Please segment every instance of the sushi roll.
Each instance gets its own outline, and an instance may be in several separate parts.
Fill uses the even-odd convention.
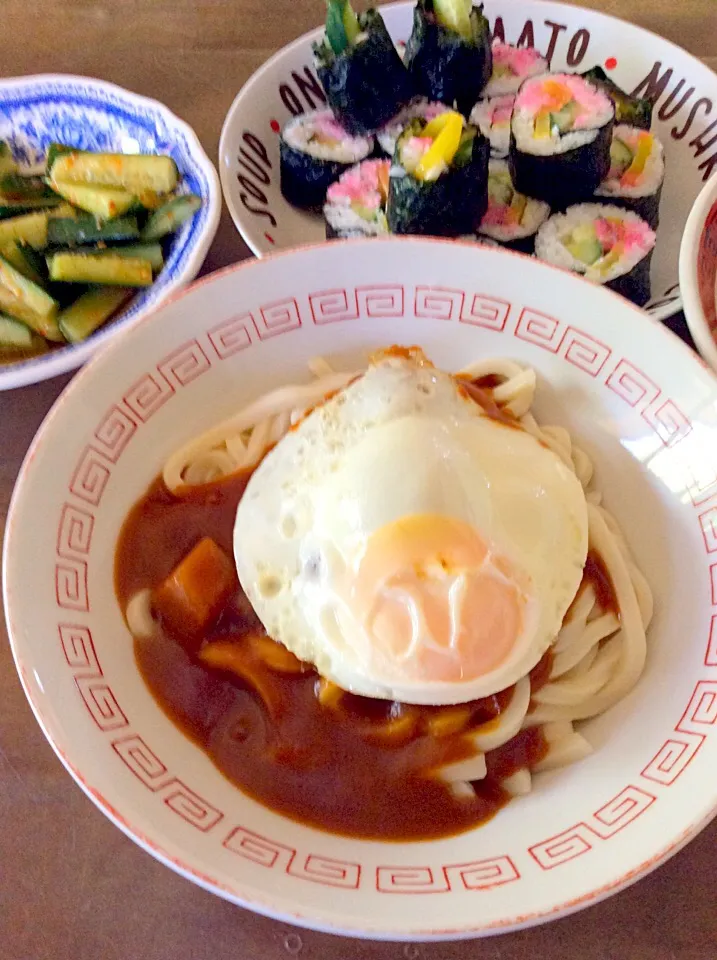
[[[413,29],[407,45],[404,61],[413,80],[417,92],[432,100],[442,101],[467,116],[493,73],[489,23],[482,11],[482,6],[472,6],[472,0],[418,0],[414,13]]]
[[[379,13],[374,8],[356,16],[348,0],[327,0],[328,10],[325,37],[313,47],[315,63],[319,79],[323,85],[329,105],[347,131],[354,135],[370,133],[380,128],[393,117],[414,96],[411,79]]]
[[[578,75],[568,74],[544,74],[526,81],[517,94],[512,114],[509,161],[513,183],[518,191],[562,209],[590,198],[609,172],[614,112],[613,103],[605,93]]]
[[[451,111],[439,115],[427,123],[419,119],[412,120],[399,138],[390,171],[387,216],[390,231],[399,234],[417,234],[455,237],[475,232],[487,208],[488,200],[487,192],[489,144],[476,128],[468,125],[460,114]]]
[[[664,153],[663,147],[658,138],[646,130],[621,124],[614,128],[611,152],[611,168],[607,178],[597,189],[595,199],[601,202],[613,203],[632,210],[640,216],[656,231],[659,224],[659,208],[665,172]]]
[[[388,233],[386,214],[386,205],[388,192],[390,160],[368,160],[349,169],[328,189],[324,209],[327,239],[380,236]]]
[[[649,99],[635,97],[629,94],[612,81],[601,67],[597,66],[581,75],[609,96],[614,105],[616,123],[629,125],[647,130],[651,129],[653,105]]]
[[[512,249],[524,253],[533,253],[537,231],[551,215],[550,207],[544,202],[530,198],[516,192],[513,187],[507,162],[499,159],[491,159],[489,165],[488,192],[488,207],[479,227],[478,233]]]
[[[478,127],[480,131],[489,141],[492,157],[507,158],[509,151],[511,118],[515,97],[514,93],[478,101],[470,115],[470,122]]]
[[[568,209],[565,213],[552,216],[540,229],[536,238],[535,253],[541,260],[583,275],[589,280],[606,286],[640,306],[646,304],[650,298],[650,264],[655,242],[655,233],[647,223],[635,213],[620,207],[595,204],[581,204]]]
[[[368,157],[374,149],[374,139],[370,136],[352,137],[338,122],[329,110],[321,110],[295,117],[286,124],[280,139],[280,182],[282,194],[289,203],[307,209],[320,208],[324,201],[328,187],[352,166]]]
[[[445,104],[429,101],[424,98],[420,98],[407,106],[375,135],[381,149],[387,156],[392,157],[395,151],[397,140],[402,132],[411,120],[418,118],[428,121],[442,113],[446,112],[450,109]]]
[[[493,66],[491,76],[482,93],[483,98],[493,98],[510,94],[515,95],[524,81],[531,77],[549,72],[549,65],[547,61],[538,51],[531,47],[517,47],[495,39],[492,44],[492,58]]]

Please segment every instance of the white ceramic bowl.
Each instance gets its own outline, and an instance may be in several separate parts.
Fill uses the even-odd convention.
[[[717,101],[717,76],[698,60],[666,40],[646,30],[594,10],[543,0],[485,0],[485,12],[493,28],[509,42],[530,43],[550,58],[554,70],[582,71],[600,65],[622,88],[655,98],[653,128],[664,143],[667,171],[661,206],[661,223],[652,264],[652,300],[646,309],[661,320],[677,312],[681,306],[678,282],[678,256],[682,231],[691,207],[709,173],[717,167],[717,146],[712,139],[708,103]],[[219,168],[226,203],[239,233],[258,257],[278,249],[324,240],[324,227],[321,217],[291,207],[281,195],[279,180],[279,131],[291,116],[322,104],[323,94],[312,64],[311,44],[322,32],[318,28],[283,48],[262,66],[242,88],[227,114],[220,143]],[[410,34],[414,0],[381,7],[387,26],[395,40],[406,40]]]
[[[9,511],[4,554],[4,600],[13,651],[24,688],[40,725],[63,763],[102,811],[146,850],[191,880],[253,910],[309,927],[376,938],[431,939],[485,935],[559,917],[609,895],[647,873],[687,842],[714,815],[717,799],[717,381],[693,353],[665,329],[615,295],[533,260],[474,245],[415,239],[390,239],[306,248],[238,266],[204,280],[126,330],[73,381],[52,410],[28,453]],[[422,344],[439,366],[457,370],[473,357],[502,354],[532,364],[540,374],[537,415],[571,428],[592,455],[601,487],[656,595],[656,617],[650,629],[648,667],[636,690],[620,705],[583,728],[596,752],[578,765],[537,779],[533,794],[512,803],[489,823],[469,833],[435,842],[386,844],[334,837],[283,818],[243,795],[168,720],[147,691],[134,664],[132,643],[113,589],[113,555],[121,523],[176,446],[268,388],[307,377],[306,361],[319,353],[347,363],[389,343]]]
[[[179,231],[173,240],[164,267],[151,287],[138,293],[114,319],[82,343],[63,347],[36,358],[9,365],[0,365],[0,390],[15,388],[53,377],[78,367],[131,320],[145,315],[183,285],[195,278],[206,256],[217,229],[221,210],[221,193],[217,173],[193,130],[159,102],[142,97],[109,83],[85,77],[62,75],[40,75],[0,80],[0,139],[9,142],[20,165],[31,166],[43,161],[49,144],[59,142],[86,150],[132,153],[165,152],[173,157],[182,176],[181,190],[198,194],[204,202],[201,211]]]
[[[694,340],[703,357],[717,370],[717,176],[713,176],[704,187],[697,199],[689,216],[682,239],[679,267],[685,317]]]

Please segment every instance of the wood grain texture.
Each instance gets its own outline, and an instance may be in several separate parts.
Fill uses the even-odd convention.
[[[33,718],[17,680],[2,625],[0,640],[0,955],[7,960],[288,960],[456,960],[716,960],[717,920],[711,883],[717,875],[714,858],[717,829],[714,825],[662,869],[623,894],[570,919],[533,931],[484,942],[408,947],[352,942],[292,929],[241,911],[189,884],[159,865],[116,830],[77,789],[52,753]],[[161,100],[193,126],[211,157],[215,158],[223,118],[238,89],[271,53],[322,19],[323,0],[81,0],[1,0],[0,68],[5,76],[44,72],[68,72],[98,76]],[[587,0],[582,5],[620,16],[666,36],[717,68],[717,0]],[[0,529],[4,526],[10,495],[20,464],[36,429],[68,378],[0,395]],[[204,272],[245,257],[248,253],[225,213]]]

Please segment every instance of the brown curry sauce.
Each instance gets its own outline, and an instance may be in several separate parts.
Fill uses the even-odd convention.
[[[159,618],[154,634],[148,639],[134,638],[135,659],[146,684],[165,714],[206,752],[222,773],[244,792],[277,812],[315,827],[339,834],[394,841],[438,838],[459,833],[489,820],[510,798],[499,783],[520,768],[535,766],[548,751],[541,729],[524,730],[504,746],[487,754],[488,777],[474,784],[475,798],[456,797],[447,785],[429,774],[435,768],[475,756],[467,732],[496,719],[511,701],[512,689],[470,704],[470,722],[459,732],[436,738],[427,728],[439,712],[457,708],[415,707],[344,694],[335,708],[322,706],[317,699],[318,673],[308,665],[299,674],[280,673],[261,661],[252,668],[259,671],[265,700],[232,673],[204,665],[197,655],[206,645],[222,639],[245,649],[250,636],[265,633],[237,581],[235,595],[214,625],[199,639],[174,635]],[[123,611],[137,590],[157,587],[203,537],[209,537],[232,557],[234,516],[251,474],[246,473],[171,494],[159,477],[130,512],[119,538],[115,568],[116,592]],[[585,569],[599,597],[614,607],[611,584],[602,563],[594,557]],[[531,672],[532,693],[550,679],[550,651]],[[487,391],[471,386],[470,394],[492,415],[496,409]],[[406,716],[405,736],[385,738],[390,721]],[[499,412],[496,418],[508,425],[509,416]]]

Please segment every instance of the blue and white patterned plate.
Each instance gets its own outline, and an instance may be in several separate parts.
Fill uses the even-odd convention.
[[[177,233],[169,249],[164,268],[151,287],[141,291],[115,319],[81,344],[63,347],[36,358],[0,367],[0,391],[41,381],[79,367],[103,344],[131,322],[142,316],[196,276],[216,232],[221,208],[221,195],[216,171],[192,129],[159,102],[141,97],[114,85],[90,78],[62,75],[40,75],[0,81],[0,139],[8,141],[18,162],[24,166],[33,166],[42,161],[50,143],[59,142],[87,150],[129,153],[161,153],[173,156],[182,177],[181,191],[198,194],[204,201],[200,212]]]

